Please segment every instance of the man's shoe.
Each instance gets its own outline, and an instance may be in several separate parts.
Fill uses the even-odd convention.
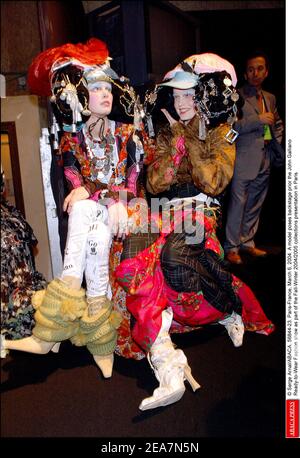
[[[250,255],[254,257],[263,257],[267,255],[267,252],[263,250],[259,249],[255,247],[241,247],[240,250],[246,254]]]
[[[226,255],[226,259],[231,263],[236,264],[242,264],[243,262],[238,252],[229,251]]]

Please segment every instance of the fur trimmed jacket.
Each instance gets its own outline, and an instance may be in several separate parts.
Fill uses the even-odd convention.
[[[207,130],[207,135],[205,141],[199,139],[198,132],[198,118],[196,115],[187,125],[177,122],[174,125],[163,128],[160,132],[157,139],[157,147],[154,161],[148,166],[147,175],[147,189],[152,194],[158,194],[169,190],[171,186],[186,183],[193,183],[202,192],[212,197],[217,196],[222,193],[229,183],[233,175],[234,166],[236,151],[235,145],[230,143],[224,138],[230,128],[229,124],[224,124]]]

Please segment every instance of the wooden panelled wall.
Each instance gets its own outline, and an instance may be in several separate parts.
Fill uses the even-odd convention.
[[[75,42],[83,41],[87,38],[85,22],[85,16],[83,7],[81,1],[73,1],[71,5],[67,3],[59,1],[1,1],[1,73],[6,77],[6,95],[25,95],[29,94],[28,86],[20,87],[18,78],[26,75],[29,66],[35,56],[44,49],[60,45],[67,42]]]

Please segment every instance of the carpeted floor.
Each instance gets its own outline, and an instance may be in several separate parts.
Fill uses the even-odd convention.
[[[150,394],[158,384],[146,360],[134,361],[116,357],[113,378],[104,380],[86,348],[73,348],[69,342],[63,343],[59,354],[50,354],[42,356],[12,352],[1,364],[2,399],[1,406],[1,434],[3,438],[94,438],[98,440],[97,446],[110,440],[114,442],[145,438],[168,438],[180,440],[186,438],[192,440],[220,438],[284,438],[285,354],[285,260],[282,245],[284,225],[282,215],[276,215],[277,226],[273,226],[272,205],[266,204],[261,224],[259,246],[266,246],[270,254],[265,258],[254,260],[247,258],[244,265],[231,267],[232,271],[252,288],[260,301],[267,315],[276,324],[276,331],[268,337],[250,332],[245,334],[243,347],[235,349],[223,326],[211,325],[189,334],[173,336],[173,340],[186,354],[194,376],[203,387],[194,394],[188,384],[184,397],[176,404],[143,413],[137,408],[142,399]]]
[[[243,266],[235,267],[234,272],[252,287],[260,300],[267,315],[277,326],[277,331],[268,337],[250,332],[245,333],[244,343],[241,348],[235,348],[223,327],[218,325],[211,325],[189,334],[173,336],[173,340],[186,354],[194,376],[203,387],[194,394],[187,384],[187,390],[181,401],[168,407],[142,413],[138,409],[139,402],[152,392],[157,383],[146,360],[134,361],[116,357],[113,378],[106,380],[102,378],[88,351],[84,348],[72,347],[69,342],[63,343],[59,354],[35,355],[12,352],[1,364],[2,394],[2,437],[175,437],[282,437],[284,433],[284,374],[285,370],[284,349],[284,252],[274,253],[266,258],[248,262]]]

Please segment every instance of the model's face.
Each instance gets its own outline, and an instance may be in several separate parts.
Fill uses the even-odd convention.
[[[96,116],[104,117],[110,114],[112,107],[113,98],[112,91],[112,87],[110,83],[104,81],[100,81],[89,85],[89,108],[92,113],[98,115]]]
[[[266,63],[264,57],[255,57],[257,58],[250,59],[248,60],[247,65],[245,76],[245,78],[248,82],[251,85],[258,88],[260,87],[265,79],[268,75],[268,71],[266,65]]]
[[[173,89],[174,105],[176,111],[181,121],[188,121],[192,119],[196,113],[194,99],[195,93],[195,89]]]

